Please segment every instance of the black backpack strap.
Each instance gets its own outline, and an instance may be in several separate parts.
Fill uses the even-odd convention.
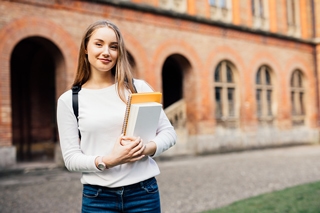
[[[134,83],[134,79],[132,77],[132,83],[134,91],[133,93],[138,93]],[[128,83],[128,79],[126,76],[124,80],[125,81],[127,89],[129,89]]]
[[[79,109],[78,98],[78,94],[81,89],[81,85],[77,85],[72,87],[72,105],[75,117],[76,117],[77,123],[78,121]],[[135,91],[136,94],[137,92],[137,90],[134,83],[134,79],[132,79],[132,83]],[[79,129],[79,137],[81,140],[81,134]]]
[[[137,90],[134,83],[134,79],[132,77],[132,84],[136,94],[137,93],[139,92]]]
[[[72,105],[75,117],[76,117],[78,123],[79,108],[78,103],[78,94],[81,89],[81,85],[76,85],[78,86],[73,86],[72,89]],[[81,135],[79,130],[79,137],[81,140]]]

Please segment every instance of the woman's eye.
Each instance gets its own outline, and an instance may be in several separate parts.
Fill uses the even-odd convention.
[[[113,45],[109,47],[112,49],[117,49],[119,47],[117,45]]]
[[[99,47],[103,45],[100,43],[96,43],[96,46],[100,46]]]

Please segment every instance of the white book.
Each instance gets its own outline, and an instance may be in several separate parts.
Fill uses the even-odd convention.
[[[126,136],[130,136],[141,137],[141,138],[145,144],[146,143],[150,142],[156,135],[156,131],[158,126],[161,110],[162,108],[162,104],[155,102],[147,102],[145,103],[141,103],[131,104],[130,110],[128,118],[126,130],[125,134]]]

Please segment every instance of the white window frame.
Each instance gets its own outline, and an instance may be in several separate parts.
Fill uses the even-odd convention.
[[[265,65],[261,65],[263,66],[260,66],[256,74],[256,102],[257,110],[256,112],[257,118],[260,123],[267,124],[272,124],[275,116],[275,111],[273,108],[275,101],[275,92],[273,84],[272,72],[270,68]],[[267,74],[268,72],[269,80],[270,84],[267,83]],[[260,92],[260,101],[259,103],[258,96]],[[269,92],[271,92],[271,94],[269,97]],[[260,73],[260,79],[259,76],[259,71]]]
[[[254,29],[267,30],[265,31],[269,30],[269,5],[268,0],[251,0],[253,23],[253,27]]]
[[[159,0],[159,7],[163,9],[170,10],[181,13],[187,13],[187,0]]]
[[[236,81],[237,81],[233,65],[229,62],[224,60],[217,65],[213,74],[213,82],[214,100],[216,108],[215,113],[215,117],[218,125],[221,125],[229,128],[233,128],[238,126],[238,120],[239,115],[238,108],[238,91]],[[221,89],[220,97],[221,105],[220,110],[221,116],[217,115],[218,105],[216,99],[216,93],[217,87]],[[233,97],[232,106],[230,106],[230,102],[228,96],[228,91],[233,88]],[[231,72],[232,82],[228,82],[227,78],[227,65]],[[220,66],[220,80],[216,82],[215,74]]]
[[[287,28],[288,26],[287,34],[290,36],[299,37],[301,36],[300,17],[300,7],[299,0],[286,0],[287,21]]]
[[[305,100],[306,98],[305,85],[303,73],[298,69],[297,69],[293,71],[290,81],[290,90],[291,106],[292,124],[295,125],[303,125],[304,123],[306,111],[305,105],[306,106]],[[302,93],[302,97],[301,99],[301,95]]]
[[[231,23],[232,21],[232,0],[209,0],[208,2],[210,6],[210,17],[212,20],[221,21],[227,23]]]

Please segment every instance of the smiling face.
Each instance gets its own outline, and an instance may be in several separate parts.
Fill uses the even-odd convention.
[[[86,52],[91,69],[91,72],[106,72],[110,71],[115,65],[117,61],[118,55],[118,43],[116,35],[113,29],[106,27],[102,27],[95,30],[92,34],[88,42]]]

